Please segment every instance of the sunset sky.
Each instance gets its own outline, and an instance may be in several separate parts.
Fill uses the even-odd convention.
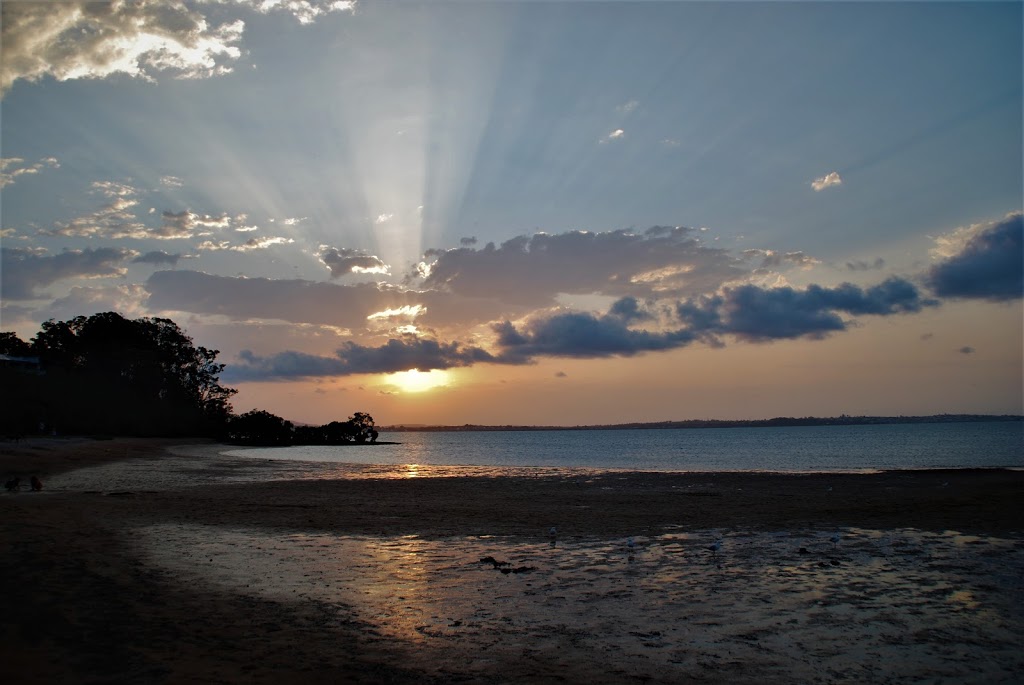
[[[200,345],[219,350],[238,413],[258,407],[297,422],[322,423],[366,411],[380,423],[586,424],[637,421],[854,414],[1022,413],[1022,3],[350,2],[299,0],[145,0],[109,3],[2,2],[1,198],[2,202],[2,328],[30,340],[43,321],[104,312],[172,318]]]

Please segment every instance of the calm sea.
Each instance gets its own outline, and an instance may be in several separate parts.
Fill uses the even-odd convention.
[[[382,434],[379,439],[401,444],[336,447],[314,446],[250,449],[228,452],[234,455],[278,460],[389,465],[574,468],[658,471],[845,471],[935,468],[1003,467],[1024,468],[1024,423],[1018,422],[957,423],[805,427],[624,430],[444,432],[406,432]]]

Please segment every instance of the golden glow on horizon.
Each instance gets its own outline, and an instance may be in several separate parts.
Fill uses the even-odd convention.
[[[405,393],[417,393],[431,390],[448,385],[451,380],[447,371],[434,369],[428,372],[422,372],[416,369],[412,369],[407,371],[394,373],[386,377],[388,384],[392,385]]]

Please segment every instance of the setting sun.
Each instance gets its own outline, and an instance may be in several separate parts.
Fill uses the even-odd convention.
[[[386,377],[388,382],[402,392],[409,393],[424,392],[448,385],[450,380],[448,372],[443,370],[432,370],[428,372],[422,372],[416,369],[412,369],[407,371],[394,373]]]

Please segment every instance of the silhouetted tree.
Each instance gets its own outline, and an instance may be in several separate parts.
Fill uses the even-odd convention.
[[[21,339],[13,332],[0,332],[0,353],[14,357],[28,357],[32,355],[32,350],[30,345]]]
[[[29,347],[32,354],[39,357],[41,374],[31,378],[22,374],[18,389],[23,400],[35,403],[40,415],[38,421],[64,432],[110,433],[142,435],[211,435],[219,433],[232,410],[228,400],[237,391],[220,386],[217,378],[225,366],[215,362],[218,351],[194,346],[191,339],[171,320],[156,318],[129,320],[112,311],[64,321],[45,321]],[[17,347],[17,337],[5,334],[1,344]]]
[[[376,432],[374,428],[374,420],[369,414],[361,412],[356,412],[349,420],[353,437],[356,442],[363,443],[372,438],[375,440]]]
[[[293,444],[294,428],[292,423],[267,411],[261,410],[253,410],[238,416],[232,416],[227,423],[226,439],[230,441],[244,444],[274,446],[283,446]]]

